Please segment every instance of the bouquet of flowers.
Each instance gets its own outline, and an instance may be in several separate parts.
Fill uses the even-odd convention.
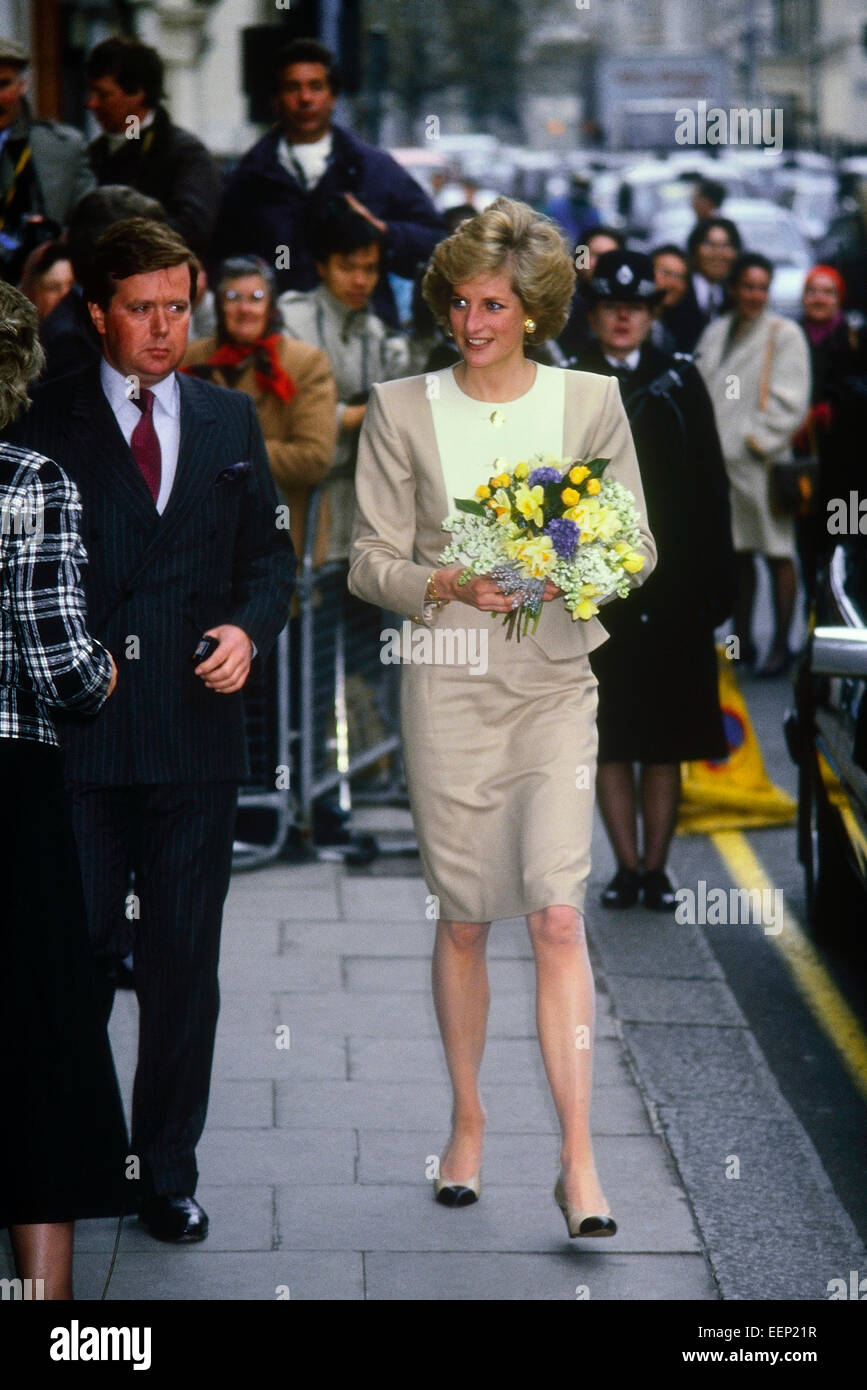
[[[498,472],[476,490],[475,498],[457,500],[458,515],[447,517],[442,527],[454,537],[438,557],[441,564],[465,563],[459,585],[476,576],[490,574],[506,595],[512,595],[513,609],[505,618],[508,639],[537,629],[546,583],[550,579],[560,590],[573,619],[589,619],[600,610],[594,600],[614,593],[624,598],[630,589],[629,576],[643,568],[645,558],[635,551],[639,541],[639,519],[633,494],[619,482],[602,477],[610,459],[571,460],[540,454],[529,463],[521,460],[512,471]]]

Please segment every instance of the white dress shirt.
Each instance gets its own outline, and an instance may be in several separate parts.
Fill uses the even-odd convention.
[[[712,318],[722,313],[725,297],[725,293],[722,285],[710,282],[700,272],[694,272],[692,279],[696,299],[701,310]]]
[[[624,368],[630,371],[635,370],[639,363],[641,354],[640,348],[636,348],[623,359],[620,359],[604,354],[607,362],[615,369]]]
[[[330,130],[321,140],[307,144],[289,145],[284,136],[280,139],[277,149],[278,159],[285,169],[307,189],[312,189],[317,185],[325,171],[332,148],[332,138]],[[299,179],[299,169],[303,176]]]
[[[180,392],[176,374],[172,373],[151,388],[154,396],[153,421],[161,451],[161,486],[156,502],[157,513],[162,514],[168,502],[176,474],[180,442]],[[143,416],[131,394],[127,379],[103,358],[99,367],[102,388],[128,446],[135,428]]]

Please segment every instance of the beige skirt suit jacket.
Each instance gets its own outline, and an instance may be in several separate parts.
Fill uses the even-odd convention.
[[[442,919],[475,923],[514,917],[562,903],[582,910],[590,865],[596,755],[596,685],[587,654],[608,638],[598,619],[573,621],[561,597],[544,604],[536,634],[506,641],[502,615],[485,613],[459,601],[437,609],[424,603],[427,580],[449,538],[441,522],[454,511],[455,496],[468,497],[495,472],[531,457],[553,439],[564,459],[610,457],[607,474],[633,491],[641,521],[640,549],[646,566],[630,579],[634,587],[649,577],[656,560],[633,442],[616,378],[539,366],[533,387],[516,401],[496,405],[467,397],[454,380],[453,369],[373,386],[360,440],[356,476],[357,509],[350,556],[349,587],[355,595],[411,621],[412,628],[466,629],[466,651],[486,654],[484,663],[451,664],[448,654],[462,651],[457,642],[440,641],[440,657],[402,665],[401,724],[407,782],[426,882]],[[443,461],[439,440],[463,440]]]

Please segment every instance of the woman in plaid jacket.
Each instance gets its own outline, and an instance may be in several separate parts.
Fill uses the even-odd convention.
[[[86,558],[79,532],[80,504],[76,488],[54,461],[0,442],[0,873],[5,901],[0,920],[0,1228],[8,1226],[19,1280],[39,1280],[23,1296],[71,1299],[73,1220],[124,1212],[129,1184],[125,1183],[126,1129],[107,1039],[92,993],[91,965],[79,869],[63,784],[62,757],[53,723],[55,712],[94,717],[115,685],[116,671],[111,655],[88,633],[80,569]],[[0,428],[5,429],[27,404],[26,385],[42,366],[35,309],[18,291],[0,282]]]

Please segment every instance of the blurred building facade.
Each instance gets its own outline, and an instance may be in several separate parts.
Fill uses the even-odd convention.
[[[665,127],[676,105],[704,98],[710,105],[780,105],[785,113],[786,142],[843,153],[867,148],[867,13],[861,0],[603,0],[439,0],[267,0],[0,0],[0,32],[30,44],[34,59],[35,104],[40,113],[85,125],[83,61],[91,46],[111,33],[130,32],[158,48],[166,63],[168,100],[175,121],[198,134],[218,154],[231,157],[247,147],[263,127],[251,117],[244,85],[243,32],[257,26],[286,27],[293,15],[315,14],[324,40],[334,42],[341,13],[351,4],[358,17],[365,79],[360,95],[345,108],[365,130],[391,143],[422,144],[429,115],[436,115],[444,131],[483,130],[540,149],[629,146]]]

